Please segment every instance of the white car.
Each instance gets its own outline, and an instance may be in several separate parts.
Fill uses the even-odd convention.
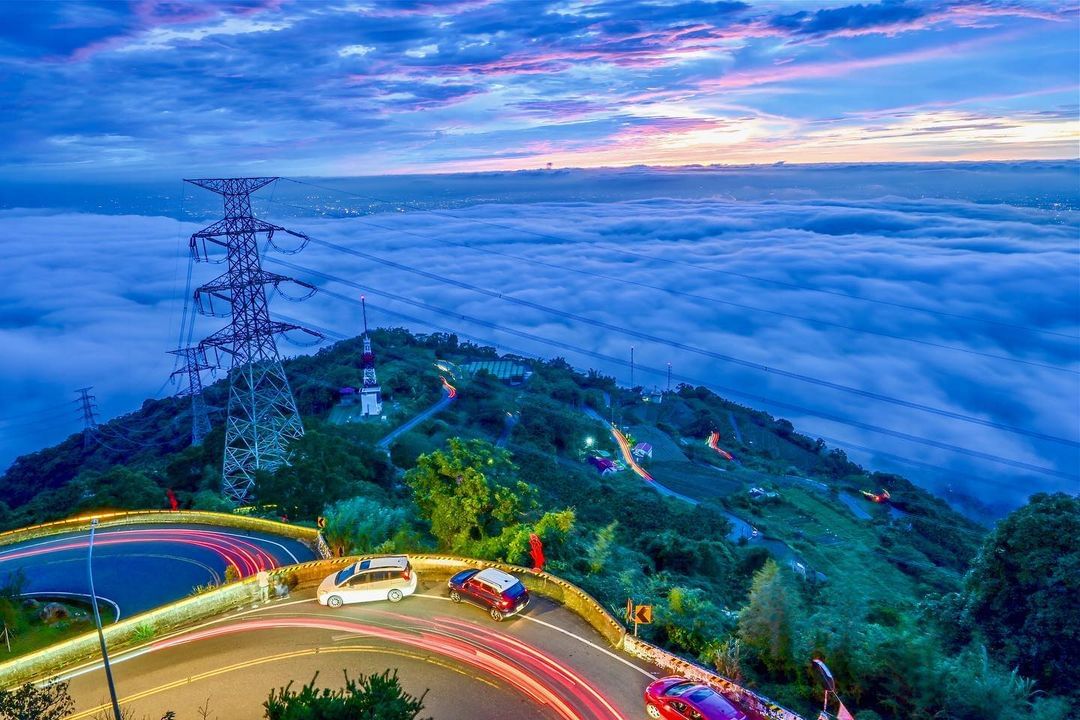
[[[415,592],[418,578],[406,556],[392,556],[359,561],[324,579],[318,588],[317,599],[320,604],[333,608],[340,608],[343,604],[381,600],[396,602]]]

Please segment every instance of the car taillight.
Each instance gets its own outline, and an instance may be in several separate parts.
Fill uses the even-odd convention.
[[[407,581],[410,579],[411,573],[409,568],[406,568],[402,573],[401,575],[402,579]]]
[[[499,605],[500,608],[507,609],[511,606],[512,602],[506,598],[500,600]]]

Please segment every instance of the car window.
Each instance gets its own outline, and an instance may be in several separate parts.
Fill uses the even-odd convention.
[[[362,585],[370,582],[370,573],[361,573],[354,576],[349,582],[349,586],[353,587]]]
[[[355,563],[338,572],[335,577],[335,584],[340,585],[349,579],[355,572]]]
[[[696,683],[686,681],[688,682],[683,682],[673,685],[667,689],[665,694],[672,697],[679,697],[697,687]]]
[[[710,688],[701,687],[688,694],[687,697],[690,701],[696,702],[701,702],[711,697],[714,693]]]
[[[503,592],[503,596],[509,599],[516,599],[526,592],[524,585],[519,581]]]

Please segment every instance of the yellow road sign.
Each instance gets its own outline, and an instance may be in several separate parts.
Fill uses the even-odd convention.
[[[636,605],[634,611],[634,621],[638,624],[652,624],[652,614],[653,606],[649,605]]]

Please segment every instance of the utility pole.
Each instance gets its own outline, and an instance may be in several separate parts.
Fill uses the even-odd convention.
[[[188,386],[177,394],[181,397],[191,396],[192,427],[192,445],[197,446],[201,444],[204,437],[211,429],[207,408],[202,393],[201,371],[214,368],[207,360],[204,349],[198,346],[192,346],[169,351],[183,360],[183,365],[173,372],[170,377],[174,377],[181,374],[186,374],[188,378]]]
[[[671,388],[672,366],[671,362],[667,362],[667,391],[670,392]]]
[[[96,413],[96,397],[88,393],[93,386],[76,390],[80,395],[79,401],[81,405],[81,409],[84,426],[83,440],[84,450],[88,450],[93,442],[93,434],[98,425]]]
[[[635,346],[631,345],[630,350],[630,388],[632,391],[635,386],[634,383],[634,347]]]
[[[296,325],[272,321],[268,313],[267,285],[276,291],[282,283],[293,282],[315,293],[315,286],[261,269],[257,235],[264,232],[271,247],[275,231],[292,235],[301,240],[297,253],[308,241],[308,236],[256,219],[252,214],[250,194],[276,180],[276,177],[188,179],[184,181],[224,196],[224,218],[191,236],[190,245],[193,258],[199,262],[209,262],[207,242],[226,249],[227,271],[195,291],[196,308],[204,315],[215,316],[214,300],[229,305],[230,324],[199,342],[200,350],[214,349],[219,366],[221,350],[231,356],[227,421],[222,475],[224,495],[240,505],[251,497],[257,469],[271,472],[288,463],[288,441],[303,436],[303,425],[278,354],[274,335],[297,329],[321,339],[321,334]]]
[[[89,587],[93,612],[100,645],[107,683],[116,720],[122,720],[122,714],[119,706],[109,661],[106,642],[104,638],[97,599],[94,587],[92,565],[92,557],[94,534],[98,522],[98,518],[93,518],[91,522],[88,547],[87,568]]]

